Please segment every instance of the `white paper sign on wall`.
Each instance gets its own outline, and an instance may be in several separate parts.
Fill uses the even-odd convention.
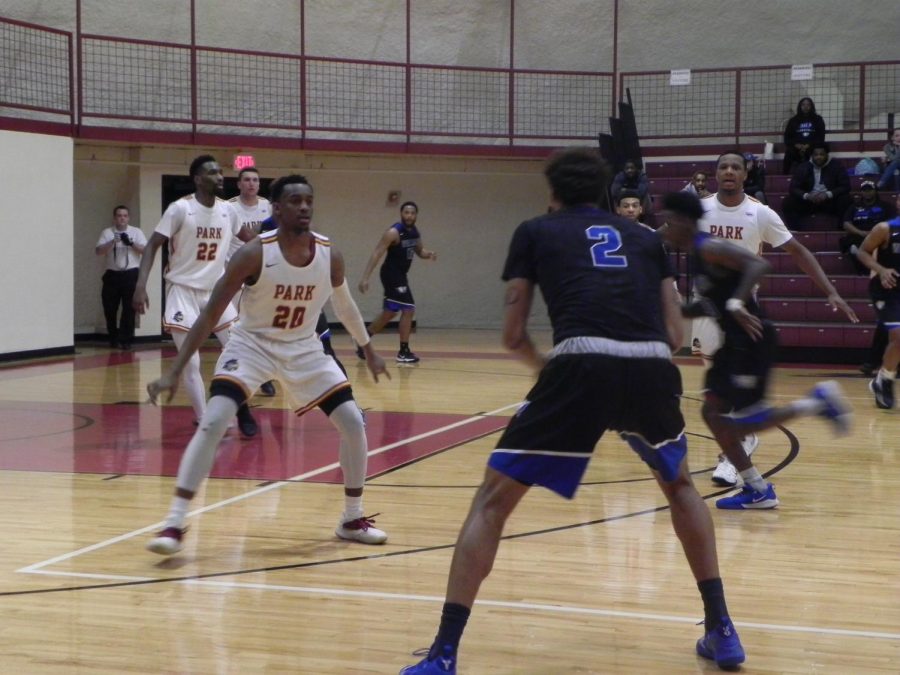
[[[691,81],[691,69],[681,69],[679,70],[670,70],[670,86],[679,86],[690,85]]]
[[[791,69],[791,81],[809,80],[813,79],[813,64],[804,64],[802,65],[793,65]]]

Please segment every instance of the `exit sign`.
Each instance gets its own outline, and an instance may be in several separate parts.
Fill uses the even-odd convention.
[[[251,155],[246,155],[240,154],[235,156],[233,165],[235,170],[239,171],[245,168],[255,166],[255,158]]]

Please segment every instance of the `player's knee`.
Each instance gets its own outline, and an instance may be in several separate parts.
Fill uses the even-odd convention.
[[[218,379],[213,379],[210,388],[210,396],[224,396],[234,401],[239,407],[245,403],[247,399],[245,391],[238,385],[230,380]]]
[[[325,414],[331,418],[333,413],[343,404],[348,402],[352,402],[355,404],[352,407],[359,419],[360,426],[363,426],[363,419],[358,407],[356,406],[351,387],[346,387],[335,392],[323,401],[319,403],[319,407]]]

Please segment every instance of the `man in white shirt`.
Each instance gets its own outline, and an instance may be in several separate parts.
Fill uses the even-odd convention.
[[[757,255],[761,255],[763,243],[790,254],[796,264],[826,296],[835,311],[840,310],[855,324],[859,320],[831,283],[811,252],[793,237],[775,211],[743,192],[743,186],[747,176],[746,161],[742,153],[731,150],[719,156],[716,169],[717,192],[701,200],[705,213],[699,224],[700,230],[731,241]],[[713,474],[713,482],[726,487],[738,484],[738,476],[756,470],[749,457],[759,444],[756,435],[745,437],[742,447],[727,449]],[[705,366],[709,366],[722,343],[721,333],[715,321],[708,318],[694,319],[692,338],[692,344],[702,357]]]
[[[113,215],[114,225],[103,230],[95,248],[95,253],[99,256],[105,256],[106,270],[102,279],[102,301],[110,347],[131,350],[134,336],[135,314],[132,304],[141,256],[148,241],[140,229],[129,224],[130,215],[128,207],[124,205],[119,205],[114,208]],[[120,304],[122,309],[120,322],[117,327],[117,317]]]
[[[236,211],[224,200],[217,197],[224,185],[224,178],[219,163],[211,155],[201,155],[193,160],[189,171],[197,191],[170,204],[149,240],[141,264],[133,301],[134,311],[143,314],[149,306],[146,284],[158,249],[165,243],[168,247],[168,264],[165,271],[166,291],[163,327],[172,334],[176,347],[180,351],[188,332],[208,302],[212,288],[224,272],[226,254],[234,236],[248,242],[256,236],[241,227]],[[201,374],[199,354],[195,353],[183,373],[183,383],[199,424],[206,407],[206,394]],[[224,347],[228,340],[228,328],[237,318],[237,311],[230,304],[217,320],[212,330]],[[246,436],[254,436],[259,430],[245,403],[237,412],[239,429]]]

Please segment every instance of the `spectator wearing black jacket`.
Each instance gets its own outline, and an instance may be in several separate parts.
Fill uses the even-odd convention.
[[[843,229],[843,217],[851,203],[850,192],[850,181],[846,169],[841,165],[832,161],[829,155],[830,149],[826,142],[813,143],[811,158],[795,168],[790,181],[789,194],[783,203],[784,219],[790,230],[797,230],[802,217],[816,213],[823,213],[833,216],[837,229]]]
[[[619,204],[619,193],[624,190],[636,192],[640,199],[644,215],[650,214],[651,204],[649,194],[649,181],[646,175],[641,169],[639,163],[634,160],[627,160],[624,164],[622,170],[615,175],[610,188],[613,204]]]
[[[811,98],[805,97],[798,102],[796,114],[788,120],[784,133],[784,149],[783,174],[791,174],[794,167],[810,158],[813,144],[824,142],[826,130],[824,119],[816,113],[815,105]]]

